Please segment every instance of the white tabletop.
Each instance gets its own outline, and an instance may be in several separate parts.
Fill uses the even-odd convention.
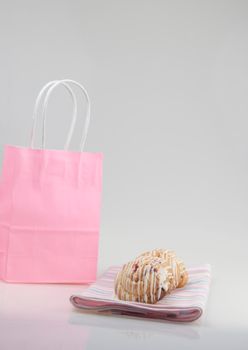
[[[28,285],[0,283],[0,328],[1,332],[0,343],[0,348],[4,350],[11,349],[74,349],[97,349],[102,346],[107,349],[151,349],[159,346],[168,347],[172,349],[184,348],[189,349],[213,348],[238,349],[247,349],[248,339],[246,328],[247,314],[238,309],[239,303],[228,306],[226,297],[229,293],[223,294],[221,300],[220,296],[221,289],[215,278],[213,278],[207,310],[202,318],[192,323],[184,324],[177,324],[160,321],[140,319],[139,318],[87,313],[74,309],[68,300],[71,294],[82,290],[87,286],[71,285]],[[225,279],[223,275],[222,286]]]

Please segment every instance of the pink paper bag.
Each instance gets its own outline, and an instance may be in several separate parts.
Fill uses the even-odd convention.
[[[80,83],[67,79],[49,82],[41,91],[36,101],[30,147],[5,146],[0,184],[0,279],[10,282],[35,283],[87,283],[96,280],[98,250],[100,215],[102,180],[102,153],[89,153],[83,151],[88,129],[90,117],[90,103],[88,95],[84,87]],[[64,150],[57,150],[45,149],[45,127],[47,102],[51,93],[59,85],[64,86],[69,92],[74,104],[73,117]],[[81,143],[81,151],[67,151],[75,124],[77,113],[77,102],[75,94],[71,88],[71,84],[80,88],[87,100],[87,110],[85,126]],[[43,146],[40,150],[34,148],[34,134],[39,106],[45,92],[46,94],[42,107],[43,125]]]

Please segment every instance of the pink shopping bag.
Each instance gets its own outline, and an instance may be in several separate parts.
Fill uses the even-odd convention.
[[[96,280],[100,216],[100,212],[102,181],[102,154],[85,152],[83,150],[89,125],[90,115],[90,102],[87,92],[83,86],[75,81],[69,79],[49,82],[41,91],[36,101],[30,147],[24,147],[5,145],[0,185],[0,279],[10,282],[35,283],[87,283]],[[64,86],[69,92],[74,105],[73,116],[68,136],[64,150],[57,150],[45,149],[45,132],[46,110],[48,100],[52,91],[59,85]],[[67,151],[77,116],[77,100],[71,86],[78,87],[85,95],[87,102],[87,113],[80,151]],[[42,114],[43,120],[43,140],[41,149],[34,149],[34,135],[39,105],[43,98]]]

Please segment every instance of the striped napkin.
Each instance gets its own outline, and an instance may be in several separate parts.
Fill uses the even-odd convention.
[[[207,301],[210,284],[211,270],[210,265],[206,264],[198,267],[192,267],[188,269],[189,275],[189,280],[185,287],[174,290],[171,294],[165,297],[155,304],[148,304],[137,302],[122,301],[118,299],[114,292],[114,283],[115,277],[122,266],[112,266],[94,283],[90,287],[78,294],[72,295],[70,299],[71,303],[76,307],[84,310],[101,312],[110,311],[114,314],[118,314],[174,321],[175,322],[188,322],[196,320],[203,314]]]

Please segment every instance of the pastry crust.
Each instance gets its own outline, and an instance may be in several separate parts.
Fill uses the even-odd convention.
[[[183,261],[177,258],[175,252],[170,250],[160,249],[153,249],[155,250],[144,252],[146,253],[141,254],[138,258],[142,256],[148,256],[146,255],[156,256],[164,259],[171,268],[171,271],[173,275],[173,279],[174,287],[177,288],[182,288],[187,283],[188,279],[188,273],[184,264]]]
[[[134,301],[148,303],[155,303],[171,291],[173,284],[173,276],[168,265],[163,258],[148,255],[139,257],[139,258],[129,262],[123,266],[121,271],[117,275],[115,283],[115,292],[119,299],[129,301]]]
[[[181,288],[188,282],[188,275],[184,263],[178,259],[173,251],[160,249],[156,249],[151,251],[145,252],[140,255],[134,260],[129,262],[124,265],[117,275],[115,281],[115,292],[118,298],[122,300],[129,301],[149,303],[155,303],[176,288]]]

